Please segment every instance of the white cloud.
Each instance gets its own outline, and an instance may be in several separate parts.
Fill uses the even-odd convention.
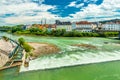
[[[90,4],[86,7],[82,8],[82,11],[76,12],[75,14],[71,14],[69,15],[74,17],[72,18],[78,20],[83,20],[88,17],[103,17],[103,18],[99,19],[101,18],[98,18],[98,20],[102,20],[114,18],[120,18],[120,16],[114,16],[116,15],[120,15],[120,12],[116,12],[116,10],[120,9],[120,1],[118,0],[114,0],[108,1],[110,0],[104,0],[102,4],[101,5],[91,4]],[[92,19],[88,19],[91,20],[93,20],[91,21],[96,20],[94,18]]]
[[[15,14],[21,13],[27,11],[25,12],[33,10],[46,11],[50,9],[54,9],[55,7],[56,6],[46,5],[42,4],[39,6],[34,3],[23,3],[19,4],[7,5],[0,5],[0,11],[1,9],[0,14],[12,13],[16,13]]]
[[[48,12],[43,12],[39,13],[37,15],[33,16],[27,16],[23,15],[16,17],[9,17],[4,19],[6,23],[7,22],[9,24],[27,24],[38,23],[43,19],[48,19],[46,20],[50,22],[48,23],[54,22],[51,20],[54,20],[59,16],[55,15],[54,15]]]
[[[76,5],[77,1],[75,1],[71,2],[68,6],[67,4],[66,8],[70,7],[74,7],[79,8],[85,5],[84,4],[84,3],[77,4]]]
[[[76,2],[81,2],[81,0],[75,0],[77,1],[70,2],[70,4],[66,6],[66,8],[70,7],[74,7],[79,8],[84,6],[84,3],[89,3],[90,2],[94,3],[98,1],[99,0],[83,0],[83,3],[76,4],[78,3]]]
[[[82,4],[78,4],[77,3],[76,8],[80,8],[80,7],[84,6],[84,3],[80,3]]]
[[[90,2],[94,3],[98,1],[99,0],[84,0],[85,3],[89,3]]]
[[[8,5],[15,4],[19,4],[24,3],[31,2],[31,1],[31,0],[11,0],[7,1],[9,0],[0,0],[0,4]],[[37,3],[41,4],[46,0],[33,0],[32,1],[34,1],[35,2],[39,2]]]
[[[68,7],[72,7],[76,6],[76,1],[71,2],[68,6]]]
[[[49,10],[53,10],[57,7],[55,6],[43,4],[41,3],[45,1],[43,0],[39,0],[41,4],[40,5],[30,1],[31,0],[8,0],[10,1],[5,0],[1,0],[0,3],[0,15],[8,14],[13,13],[17,16],[10,17],[2,18],[2,21],[0,21],[1,23],[3,20],[6,25],[6,23],[9,24],[18,24],[27,23],[28,25],[29,21],[31,24],[32,20],[34,22],[39,22],[41,18],[44,18],[45,17],[49,19],[49,18],[53,18],[57,15],[54,15],[47,11]],[[37,0],[33,0],[35,1]],[[33,15],[35,16],[32,16]]]

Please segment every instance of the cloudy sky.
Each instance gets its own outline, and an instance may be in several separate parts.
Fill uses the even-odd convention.
[[[53,22],[57,19],[64,21],[80,21],[84,20],[93,21],[105,20],[114,19],[120,19],[120,0],[0,0],[0,25],[10,25],[23,24],[27,24],[40,23],[42,18],[42,20],[45,20],[46,18],[47,22],[48,23],[55,23]]]

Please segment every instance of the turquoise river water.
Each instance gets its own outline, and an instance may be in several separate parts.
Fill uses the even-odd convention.
[[[40,42],[53,44],[58,46],[61,50],[59,53],[50,55],[43,56],[31,61],[30,62],[30,66],[27,68],[23,68],[25,67],[21,66],[20,71],[20,73],[18,73],[18,68],[13,68],[0,71],[0,80],[120,80],[120,41],[110,38],[76,38],[54,37],[49,37],[31,36],[17,36],[4,33],[0,33],[0,36],[7,36],[15,40],[16,40],[20,37],[26,38],[25,39],[26,41],[31,42]],[[91,49],[72,46],[70,46],[74,44],[89,44],[97,47],[95,48],[97,49]]]

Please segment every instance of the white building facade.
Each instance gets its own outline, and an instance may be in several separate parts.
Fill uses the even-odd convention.
[[[56,25],[56,28],[59,29],[65,29],[67,31],[72,31],[72,25]]]
[[[120,24],[118,23],[107,23],[102,25],[104,31],[105,30],[108,30],[115,31],[113,30],[120,31]]]
[[[86,32],[92,32],[93,25],[91,24],[76,24],[76,29],[77,31]]]

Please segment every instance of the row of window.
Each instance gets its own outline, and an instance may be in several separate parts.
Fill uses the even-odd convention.
[[[120,25],[116,24],[117,25],[113,24],[115,25],[103,25],[103,27],[120,27]]]
[[[80,26],[75,26],[78,27],[89,28],[93,27],[89,25],[90,26],[86,25],[78,25]]]

